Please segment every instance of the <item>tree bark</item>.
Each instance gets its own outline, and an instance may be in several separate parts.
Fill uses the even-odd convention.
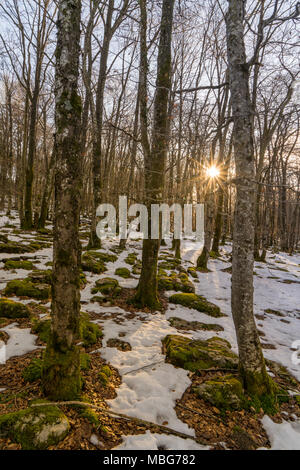
[[[55,151],[55,205],[54,228],[54,253],[52,299],[52,322],[50,339],[47,345],[44,361],[43,374],[43,389],[46,396],[53,400],[68,400],[78,398],[80,391],[80,367],[79,350],[76,345],[79,338],[80,298],[79,270],[80,260],[79,219],[80,215],[81,169],[80,155],[81,151],[80,133],[81,113],[81,100],[78,94],[78,88],[80,41],[81,0],[60,0],[58,8],[57,36],[55,94],[56,98],[55,120],[56,124]]]
[[[252,110],[249,89],[249,69],[246,59],[244,36],[245,1],[241,0],[229,0],[229,7],[226,17],[229,76],[234,124],[233,136],[236,171],[236,184],[237,190],[234,222],[232,268],[232,311],[237,337],[239,351],[240,369],[244,387],[248,393],[260,397],[272,393],[271,381],[267,373],[253,313],[253,278],[254,218],[254,200],[255,196],[254,175],[254,146],[253,141]]]

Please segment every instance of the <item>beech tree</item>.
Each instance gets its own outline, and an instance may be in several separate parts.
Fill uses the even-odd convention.
[[[54,229],[52,307],[52,316],[51,333],[45,354],[43,370],[43,388],[46,395],[53,400],[57,399],[64,400],[77,398],[80,393],[80,359],[79,350],[76,345],[79,338],[80,296],[79,268],[81,251],[80,247],[79,232],[81,182],[81,163],[80,158],[81,144],[80,135],[81,113],[81,100],[78,94],[79,62],[80,52],[80,34],[81,0],[59,0],[58,5],[55,92],[56,103],[55,108],[55,122],[56,126],[55,145],[55,204]]]
[[[147,23],[146,14],[146,0],[140,0],[142,22],[141,23],[141,86],[140,90],[141,108],[142,135],[144,153],[145,191],[145,203],[148,209],[149,233],[148,238],[143,240],[142,268],[140,279],[135,298],[135,302],[142,306],[147,306],[155,310],[160,306],[157,294],[157,267],[160,239],[151,239],[151,204],[161,204],[164,190],[164,178],[168,146],[168,107],[171,84],[171,48],[173,21],[174,0],[164,0],[162,6],[162,12],[160,28],[160,41],[158,50],[157,69],[156,91],[154,103],[154,111],[152,137],[152,143],[148,142],[147,123],[147,98],[146,91],[147,69],[147,60],[145,40],[145,28]]]

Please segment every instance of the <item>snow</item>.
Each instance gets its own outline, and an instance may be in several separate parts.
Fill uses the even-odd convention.
[[[0,345],[0,351],[4,350],[4,352],[0,353],[2,358],[2,362],[4,362],[3,359],[7,361],[12,357],[21,356],[30,352],[38,348],[35,343],[37,336],[30,333],[30,328],[21,329],[17,325],[17,323],[13,323],[5,327],[0,330],[6,332],[9,336],[8,342],[4,348],[3,344],[1,349],[1,342]]]
[[[281,424],[274,423],[270,417],[264,416],[262,423],[269,437],[271,444],[271,450],[300,450],[300,421],[294,422],[288,422],[284,420]]]
[[[203,446],[190,439],[184,439],[176,436],[170,435],[158,434],[154,434],[148,431],[144,434],[132,436],[123,436],[123,443],[120,445],[114,448],[114,450],[207,450],[210,448],[207,446]]]

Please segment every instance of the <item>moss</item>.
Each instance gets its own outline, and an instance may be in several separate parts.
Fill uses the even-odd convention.
[[[90,354],[85,353],[81,353],[80,356],[80,369],[84,371],[86,371],[90,369],[91,359],[89,355]]]
[[[37,334],[39,338],[42,342],[47,343],[50,337],[51,326],[51,322],[50,318],[45,320],[33,320],[32,333]]]
[[[4,265],[4,269],[9,270],[21,269],[28,270],[32,270],[34,267],[33,263],[31,261],[21,260],[15,260],[9,259],[5,261]]]
[[[181,294],[175,294],[170,297],[169,300],[171,303],[183,305],[183,306],[197,310],[197,311],[205,313],[213,317],[222,317],[223,315],[221,312],[219,307],[207,301],[205,298],[192,293],[185,293]]]
[[[97,343],[99,339],[103,336],[102,332],[99,326],[96,324],[90,321],[88,315],[84,313],[81,313],[80,320],[80,338],[81,338],[83,342],[83,346],[88,348],[89,347]]]
[[[194,372],[203,369],[215,368],[230,369],[237,369],[238,365],[238,358],[230,349],[230,345],[227,341],[217,337],[213,337],[205,341],[201,340],[192,340],[189,338],[177,335],[168,335],[163,339],[163,343],[167,359],[174,365]]]
[[[85,275],[83,271],[81,269],[80,274],[80,287],[83,288],[86,286],[87,282],[86,276]]]
[[[266,369],[261,372],[256,372],[249,370],[244,370],[240,366],[240,373],[243,383],[245,389],[251,401],[251,406],[255,408],[259,412],[261,408],[266,414],[273,415],[278,412],[278,401],[277,397],[280,393],[280,390],[278,386],[271,378],[267,373]]]
[[[94,258],[95,258],[103,262],[103,263],[114,262],[118,260],[117,256],[112,254],[102,252],[92,251],[87,252]]]
[[[118,338],[110,338],[107,342],[107,346],[110,347],[114,347],[121,351],[131,351],[132,348],[131,347],[130,343],[123,341]]]
[[[180,259],[174,258],[167,256],[165,257],[161,257],[159,258],[164,258],[164,261],[159,262],[158,267],[159,265],[159,268],[167,270],[173,270],[177,268],[181,263]]]
[[[81,417],[85,419],[91,424],[95,427],[97,427],[100,425],[100,421],[95,411],[89,407],[83,406],[79,408],[79,413]]]
[[[188,272],[192,277],[196,279],[198,278],[197,271],[195,267],[189,267],[187,271],[188,271]]]
[[[122,268],[117,268],[115,271],[115,275],[117,275],[126,279],[131,277],[131,275],[130,270],[124,267],[120,267]]]
[[[296,395],[298,396],[295,396],[296,401],[300,407],[300,395]]]
[[[91,272],[93,273],[100,274],[106,271],[106,267],[102,261],[93,257],[90,252],[87,252],[82,255],[81,262],[82,269],[85,271]]]
[[[12,300],[4,298],[0,298],[0,317],[10,318],[14,319],[15,318],[28,318],[30,314],[30,312],[27,306],[21,303],[12,301]]]
[[[42,375],[42,364],[43,364],[41,359],[33,359],[30,364],[26,367],[22,373],[22,376],[25,381],[30,383],[36,381],[40,379]]]
[[[211,324],[203,323],[196,321],[192,321],[190,322],[180,318],[175,317],[171,317],[172,318],[169,318],[170,325],[174,327],[179,330],[191,330],[198,331],[196,330],[213,331],[224,331],[224,329],[221,325],[215,324]]]
[[[56,344],[49,341],[44,356],[42,372],[42,385],[44,394],[53,401],[61,400],[62,401],[75,400],[79,398],[82,384],[80,374],[80,351],[76,346],[66,350],[60,350]]]
[[[22,450],[44,450],[51,446],[55,445],[66,437],[69,431],[70,427],[68,420],[61,410],[57,406],[46,406],[34,407],[8,414],[0,415],[0,435],[10,439],[14,442],[21,444]]]
[[[102,372],[99,372],[98,377],[100,382],[103,387],[106,387],[108,383],[108,378],[106,374]]]
[[[158,276],[158,290],[172,290],[179,291],[187,293],[195,293],[195,288],[193,284],[189,279],[187,274],[182,272],[181,274],[173,273],[169,275],[163,274],[160,276]]]
[[[27,279],[31,282],[35,283],[35,284],[39,283],[52,285],[52,270],[48,269],[49,270],[35,270],[30,273]]]
[[[113,372],[112,372],[111,368],[107,365],[103,365],[105,366],[102,366],[101,371],[103,373],[108,377],[111,377]]]
[[[16,296],[23,297],[21,296],[35,298],[40,300],[49,299],[51,290],[49,284],[36,284],[26,279],[24,280],[13,280],[8,283],[5,289],[5,294],[10,295],[15,294]]]
[[[225,376],[206,381],[198,386],[195,390],[196,395],[212,404],[214,406],[222,410],[237,410],[245,407],[246,399],[244,395],[241,381],[237,377],[230,375],[225,375]]]
[[[131,265],[135,265],[137,260],[137,254],[133,252],[131,254],[130,252],[125,260],[126,263]]]
[[[104,297],[114,298],[115,297],[121,292],[121,289],[117,280],[113,278],[103,278],[96,281],[95,286],[92,290],[92,294],[96,294],[100,292]]]

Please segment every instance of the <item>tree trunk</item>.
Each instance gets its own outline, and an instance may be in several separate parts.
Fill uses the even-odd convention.
[[[164,180],[165,168],[168,146],[168,110],[169,94],[171,86],[171,49],[173,20],[174,0],[163,0],[162,11],[159,48],[158,53],[156,92],[154,106],[154,117],[151,152],[149,152],[148,140],[146,135],[147,129],[143,129],[142,135],[145,163],[145,202],[148,208],[149,230],[151,226],[151,204],[161,204],[164,191]],[[155,310],[159,305],[157,290],[157,268],[160,240],[151,239],[151,231],[149,231],[148,238],[143,240],[142,270],[135,300],[140,306],[147,306]],[[142,70],[141,77],[141,121],[144,126],[147,121],[147,104],[146,87],[147,55],[145,58],[146,46],[146,33],[145,28],[147,24],[146,7],[144,0],[140,0],[142,21],[141,28],[141,66]]]
[[[81,102],[78,92],[80,41],[81,0],[60,0],[58,10],[58,29],[56,59],[56,87],[55,91],[56,101],[55,119],[56,123],[55,154],[55,205],[54,228],[54,252],[52,302],[52,320],[51,333],[45,354],[43,372],[43,389],[46,396],[53,400],[70,400],[78,398],[80,391],[80,361],[79,350],[76,345],[79,338],[80,300],[79,273],[80,255],[79,225],[81,182],[80,143]]]
[[[254,176],[254,154],[253,133],[251,111],[252,113],[249,89],[249,69],[246,59],[244,36],[245,1],[241,0],[229,0],[229,6],[226,18],[227,34],[227,42],[231,98],[234,123],[233,137],[236,168],[236,181],[237,191],[234,224],[232,266],[232,312],[237,336],[240,364],[240,370],[245,390],[250,394],[261,398],[273,392],[272,383],[267,373],[253,313],[253,272],[254,224],[254,199],[255,195]]]

